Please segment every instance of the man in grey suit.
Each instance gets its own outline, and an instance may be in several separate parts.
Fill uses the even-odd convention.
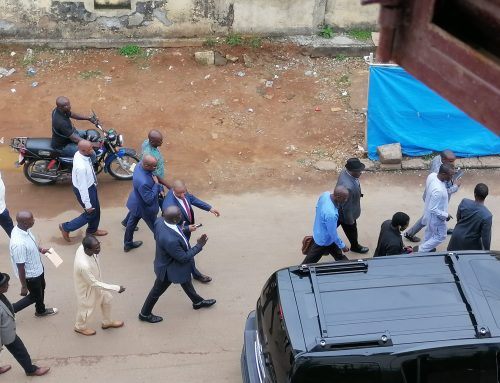
[[[152,310],[160,297],[172,283],[176,284],[180,284],[186,294],[191,299],[193,309],[197,310],[201,308],[209,307],[216,303],[216,299],[205,299],[198,295],[192,284],[191,277],[191,261],[194,256],[201,252],[208,240],[207,234],[203,234],[197,241],[195,246],[191,247],[181,228],[177,225],[181,222],[181,209],[177,206],[169,206],[164,210],[163,215],[156,220],[154,226],[154,234],[156,242],[156,250],[154,264],[154,270],[156,275],[156,279],[154,285],[146,299],[139,315],[139,320],[151,323],[156,323],[162,321],[163,317],[152,314]]]
[[[344,186],[349,192],[349,197],[345,204],[341,205],[339,211],[339,216],[338,225],[342,226],[343,230],[351,244],[350,251],[363,254],[369,251],[368,247],[360,245],[358,241],[358,234],[356,221],[360,216],[361,213],[360,200],[363,195],[362,193],[359,179],[366,166],[357,158],[349,158],[346,163],[345,168],[340,174],[336,186]]]
[[[0,349],[4,345],[24,369],[27,376],[41,376],[46,374],[51,369],[44,367],[38,367],[32,364],[31,358],[26,348],[21,339],[17,336],[16,331],[15,316],[13,307],[4,294],[8,291],[10,276],[4,273],[0,273]],[[3,374],[11,369],[11,365],[0,367],[0,374]]]
[[[474,190],[475,201],[464,198],[459,205],[456,216],[457,222],[449,243],[447,251],[468,250],[490,250],[491,239],[492,213],[484,206],[484,202],[488,194],[488,187],[483,183],[478,183]]]

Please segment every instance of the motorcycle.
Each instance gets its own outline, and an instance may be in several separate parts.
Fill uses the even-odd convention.
[[[51,138],[40,138],[16,137],[11,139],[10,146],[20,154],[16,166],[23,166],[24,175],[31,182],[37,185],[48,185],[71,177],[73,157],[60,157],[60,151],[51,147]],[[100,149],[95,149],[97,157],[94,163],[94,169],[97,174],[104,172],[119,180],[132,180],[133,171],[139,160],[134,149],[128,148],[123,148],[123,136],[113,129],[105,130],[93,112],[92,121],[98,130],[92,129],[87,130],[85,139],[95,142],[101,142]]]

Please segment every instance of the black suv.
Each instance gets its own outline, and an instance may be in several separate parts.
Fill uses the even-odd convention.
[[[305,265],[283,269],[274,273],[265,284],[255,310],[248,317],[245,328],[241,366],[244,383],[266,382],[293,383],[500,383],[500,253],[469,251],[465,252],[382,257],[360,261]]]

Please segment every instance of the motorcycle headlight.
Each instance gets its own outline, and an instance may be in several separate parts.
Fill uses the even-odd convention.
[[[118,135],[118,137],[117,142],[118,146],[123,146],[123,141],[124,143],[123,137],[122,135]]]

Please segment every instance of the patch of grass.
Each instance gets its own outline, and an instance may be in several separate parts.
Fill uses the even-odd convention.
[[[241,35],[235,33],[231,33],[227,36],[226,41],[227,45],[236,46],[242,45],[243,40]]]
[[[133,45],[129,44],[131,45],[126,45],[119,49],[119,54],[123,56],[130,57],[134,57],[138,56],[142,54],[142,48],[136,45]]]
[[[339,54],[335,56],[335,59],[339,61],[345,61],[348,57],[347,55],[343,54]]]
[[[420,157],[424,160],[431,160],[439,153],[433,152],[430,153],[422,156]]]
[[[90,70],[88,71],[82,71],[80,74],[80,78],[84,80],[88,80],[94,78],[96,78],[102,75],[102,72],[98,70]]]
[[[344,87],[346,87],[350,85],[351,83],[350,79],[348,75],[345,74],[340,77],[340,78],[336,80],[337,85]]]
[[[257,49],[262,47],[262,38],[255,36],[254,36],[247,39],[246,42],[251,48]]]
[[[323,25],[319,31],[318,35],[324,38],[331,38],[333,37],[335,33],[332,27],[328,25]]]
[[[217,46],[218,42],[216,39],[209,37],[203,42],[203,46],[212,48],[213,47]]]
[[[353,29],[348,31],[347,30],[347,35],[352,38],[357,40],[361,40],[363,41],[371,39],[371,31],[369,30],[357,29]]]

